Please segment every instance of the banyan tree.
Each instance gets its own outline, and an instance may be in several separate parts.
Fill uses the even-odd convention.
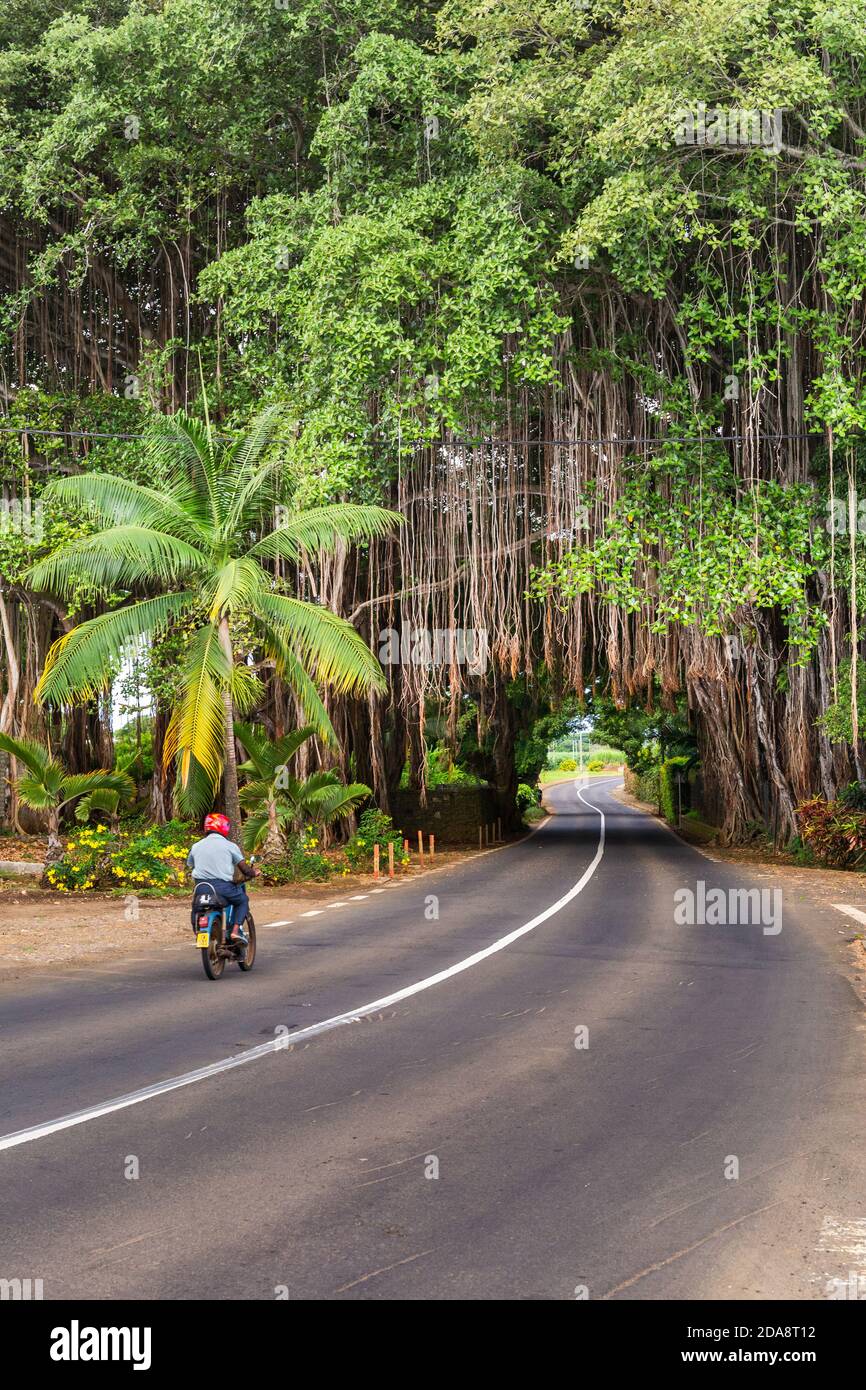
[[[698,741],[708,807],[729,837],[761,821],[781,840],[792,833],[797,802],[863,777],[863,358],[866,222],[863,0],[798,0],[782,12],[761,0],[594,3],[535,0],[371,8],[363,23],[348,8],[313,6],[303,31],[271,4],[184,7],[178,0],[67,34],[62,82],[57,32],[34,34],[24,63],[7,54],[5,128],[18,133],[22,154],[6,177],[2,218],[7,333],[3,382],[13,433],[5,453],[8,496],[55,467],[136,466],[135,442],[99,441],[92,401],[103,401],[110,432],[136,434],[148,409],[193,408],[206,379],[216,420],[230,434],[263,398],[284,408],[283,463],[301,499],[381,501],[406,515],[399,535],[298,566],[298,590],[348,616],[387,659],[388,694],[329,702],[344,759],[387,805],[405,765],[423,795],[426,733],[431,709],[450,738],[471,706],[484,737],[488,772],[507,814],[515,786],[514,737],[538,704],[606,687],[617,702],[684,702]],[[12,561],[4,566],[5,697],[22,678],[14,656],[28,642],[27,670],[68,615],[16,587]],[[192,72],[180,111],[168,56],[184,13],[209,52],[214,28],[227,33],[218,93],[186,34],[182,53]],[[260,717],[279,735],[299,714],[273,678]],[[72,437],[86,400],[90,433]],[[67,430],[49,445],[38,423]],[[169,681],[155,723],[164,728]]]

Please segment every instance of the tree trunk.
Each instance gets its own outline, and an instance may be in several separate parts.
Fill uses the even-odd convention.
[[[63,858],[63,847],[60,838],[60,812],[58,807],[51,807],[48,812],[48,844],[46,858],[46,865],[54,863]]]
[[[222,695],[225,719],[225,733],[223,786],[226,814],[230,820],[232,838],[239,844],[241,836],[241,811],[239,799],[239,788],[232,702],[230,691],[225,690]],[[219,627],[219,638],[221,647],[229,662],[233,662],[233,653],[228,620],[222,617]]]
[[[262,849],[262,858],[272,862],[283,857],[286,849],[285,838],[278,821],[275,801],[271,800],[268,803],[268,831]]]

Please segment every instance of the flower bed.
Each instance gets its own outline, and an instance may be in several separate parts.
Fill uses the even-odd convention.
[[[67,840],[63,857],[47,868],[46,877],[48,885],[60,892],[75,892],[96,889],[123,889],[129,892],[165,891],[188,886],[189,878],[185,863],[194,832],[184,822],[173,822],[141,832],[113,834],[106,826],[85,826]]]

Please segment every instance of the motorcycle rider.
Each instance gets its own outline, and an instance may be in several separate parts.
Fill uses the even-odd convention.
[[[192,846],[187,859],[187,866],[196,882],[207,882],[225,901],[234,907],[233,920],[229,941],[242,945],[248,944],[243,928],[249,909],[249,899],[244,884],[233,881],[235,870],[239,870],[245,879],[256,877],[260,870],[245,860],[241,848],[229,838],[231,828],[229,819],[223,814],[211,812],[204,819],[205,836]]]

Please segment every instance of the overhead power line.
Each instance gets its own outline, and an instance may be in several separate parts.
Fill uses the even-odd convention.
[[[656,438],[638,440],[619,437],[540,438],[520,437],[500,437],[485,439],[453,439],[434,441],[441,447],[458,447],[477,448],[501,445],[541,446],[546,445],[573,447],[581,445],[619,445],[643,448],[671,444],[706,444],[716,442],[742,443],[751,439],[777,442],[825,437],[823,430],[799,433],[784,433],[708,434],[700,436],[660,436]],[[142,434],[65,429],[33,428],[26,426],[0,426],[0,433],[74,438],[113,439],[132,441],[147,437]]]

